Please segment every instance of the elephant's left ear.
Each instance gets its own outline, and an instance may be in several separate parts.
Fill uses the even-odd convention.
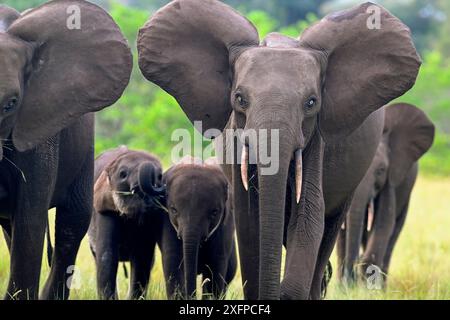
[[[25,41],[35,48],[31,69],[25,88],[19,115],[13,133],[13,143],[19,151],[25,151],[53,136],[84,114],[97,111],[111,105],[120,98],[129,81],[132,67],[132,56],[129,47],[118,26],[104,10],[86,1],[76,0],[62,0],[49,2],[28,12],[15,21],[8,29],[8,33]]]
[[[371,3],[366,3],[357,7],[329,15],[305,31],[300,39],[302,46],[323,53],[325,62],[322,112],[319,119],[320,130],[325,141],[338,137],[346,136],[361,125],[366,118],[374,111],[380,108],[392,100],[402,95],[414,85],[421,63],[420,59],[411,38],[409,28],[383,8]]]
[[[401,103],[392,105],[386,108],[385,119],[385,131],[389,136],[389,178],[392,184],[396,186],[401,183],[412,166],[420,157],[430,149],[434,140],[435,128],[433,124],[423,111],[413,105]]]

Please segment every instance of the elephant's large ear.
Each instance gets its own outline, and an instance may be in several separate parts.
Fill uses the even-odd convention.
[[[20,17],[20,13],[14,9],[4,5],[0,5],[0,32],[5,32],[8,28],[16,19]]]
[[[32,10],[22,16],[10,26],[7,32],[31,44],[35,47],[31,71],[26,86],[18,120],[13,132],[13,143],[19,151],[27,150],[44,141],[66,127],[83,114],[100,110],[111,105],[120,98],[129,81],[132,67],[132,58],[130,49],[118,26],[104,10],[85,1],[77,0],[64,0],[50,2]]]
[[[316,24],[305,31],[300,39],[301,45],[324,53],[327,61],[325,73],[322,110],[319,121],[321,133],[325,140],[348,135],[362,124],[365,119],[374,111],[380,108],[392,100],[402,95],[414,85],[421,63],[420,59],[411,38],[409,28],[383,8],[371,3],[366,3],[352,9],[329,15]]]
[[[423,154],[427,152],[432,145],[434,137],[435,129],[433,124],[423,111],[412,105],[411,104],[395,104],[387,107],[385,115],[385,130],[389,135],[389,147],[390,151],[389,160],[389,178],[393,185],[397,185],[401,183],[412,166]]]
[[[111,187],[110,182],[108,175],[106,171],[102,171],[96,182],[94,186],[94,194],[93,205],[95,210],[100,213],[105,212],[113,212],[118,211],[114,203],[112,192],[113,192]]]
[[[231,112],[230,95],[232,76],[231,65],[239,53],[245,48],[251,46],[257,46],[259,42],[258,34],[254,26],[236,11],[227,5],[215,0],[178,0],[170,3],[158,11],[145,25],[139,32],[138,41],[139,63],[140,68],[145,77],[159,86],[176,98],[181,107],[191,121],[202,121],[203,133],[207,130],[212,128],[222,130],[229,118]]]

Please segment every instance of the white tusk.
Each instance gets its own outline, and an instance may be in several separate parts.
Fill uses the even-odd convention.
[[[244,145],[242,149],[241,162],[241,177],[243,185],[246,191],[248,191],[248,157],[249,155],[248,150],[248,146]]]
[[[300,201],[302,190],[302,162],[302,150],[300,149],[295,152],[295,178],[296,198],[297,205]]]
[[[368,207],[368,215],[367,220],[368,218],[367,225],[367,231],[369,231],[370,232],[372,228],[374,219],[374,201],[372,198],[371,200]]]

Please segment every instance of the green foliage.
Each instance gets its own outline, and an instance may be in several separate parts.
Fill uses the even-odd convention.
[[[247,18],[255,25],[258,30],[261,39],[263,39],[267,34],[275,31],[291,37],[296,38],[308,27],[319,20],[316,15],[312,13],[308,13],[305,20],[300,20],[295,23],[291,25],[285,26],[281,26],[277,20],[272,17],[265,11],[255,10],[257,11],[252,11],[247,14]]]
[[[44,0],[3,0],[1,4],[3,4],[13,8],[19,11],[23,11],[30,8],[36,7],[48,1]]]

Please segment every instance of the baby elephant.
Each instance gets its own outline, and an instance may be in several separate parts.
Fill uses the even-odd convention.
[[[418,172],[418,160],[431,147],[434,137],[434,126],[425,114],[417,107],[407,104],[395,104],[385,108],[385,124],[382,139],[371,165],[365,176],[357,188],[354,195],[346,221],[340,232],[338,243],[338,253],[340,278],[347,283],[353,283],[356,279],[355,269],[361,246],[364,250],[360,265],[361,275],[373,276],[375,272],[379,275],[377,285],[382,286],[386,283],[383,274],[387,274],[393,249],[404,224],[407,213],[410,197]]]
[[[117,299],[116,278],[119,261],[131,261],[131,273],[129,299],[138,299],[146,294],[151,268],[153,263],[154,251],[160,232],[164,214],[160,202],[166,192],[162,184],[162,167],[158,159],[146,152],[129,150],[124,146],[116,149],[104,152],[95,160],[94,211],[88,235],[92,252],[96,258],[98,295],[102,299]]]
[[[230,205],[232,200],[227,179],[214,159],[209,159],[203,163],[199,160],[187,157],[167,171],[164,176],[167,190],[167,206],[168,212],[166,216],[162,246],[163,265],[166,278],[168,295],[173,298],[181,296],[188,299],[195,297],[197,275],[203,275],[203,298],[219,298],[224,295],[226,288],[235,276],[237,263],[234,235],[235,230],[232,212]]]

